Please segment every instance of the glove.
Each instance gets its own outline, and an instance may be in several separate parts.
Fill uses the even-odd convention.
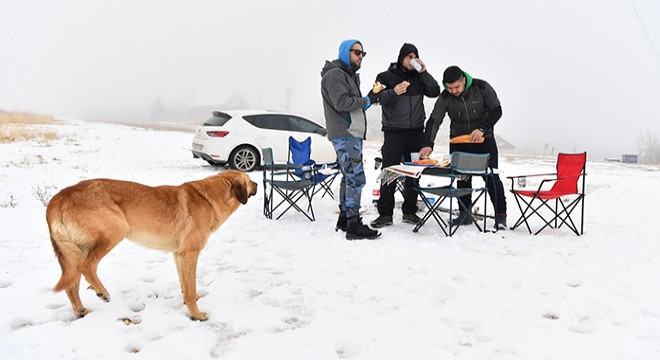
[[[372,90],[368,93],[367,97],[369,98],[372,105],[379,102],[379,98],[378,94],[377,94]]]

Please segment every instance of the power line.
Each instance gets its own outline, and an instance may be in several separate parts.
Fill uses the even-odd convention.
[[[660,53],[654,44],[642,20],[635,4],[633,0],[630,0],[631,3],[635,13],[642,28],[646,36],[646,37],[654,51],[659,60],[660,58]]]

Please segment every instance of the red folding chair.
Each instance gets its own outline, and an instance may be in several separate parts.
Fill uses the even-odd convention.
[[[511,229],[516,228],[524,223],[531,235],[532,232],[528,220],[535,214],[546,224],[533,234],[538,234],[547,227],[558,228],[565,225],[577,235],[583,234],[586,163],[586,152],[574,154],[560,153],[557,160],[557,172],[549,174],[540,174],[513,176],[506,177],[511,180],[511,190],[522,214]],[[522,190],[514,188],[516,182],[523,187],[527,177],[554,176],[554,178],[543,179],[536,190]],[[579,231],[571,215],[580,204],[580,226]],[[547,202],[555,200],[554,208]],[[553,184],[551,188],[545,191],[551,182]],[[572,201],[566,198],[576,196]],[[577,186],[581,179],[581,189]],[[550,219],[546,220],[549,215]]]

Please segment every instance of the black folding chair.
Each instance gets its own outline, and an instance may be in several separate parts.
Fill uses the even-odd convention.
[[[584,233],[584,208],[586,165],[587,154],[584,152],[575,154],[559,153],[556,166],[557,173],[514,176],[507,177],[511,182],[511,191],[522,214],[511,229],[515,229],[524,223],[531,235],[532,231],[528,221],[534,214],[546,224],[533,234],[538,234],[546,228],[558,228],[565,225],[578,236]],[[514,188],[514,182],[518,182],[521,187],[528,177],[546,177],[540,183],[536,190],[523,190]],[[578,229],[571,215],[580,204],[580,228]],[[555,199],[554,207],[547,203]],[[565,200],[570,196],[576,196],[573,200]],[[551,188],[547,190],[547,184],[553,184]],[[577,187],[581,179],[581,188]],[[549,220],[545,218],[549,216]]]
[[[432,217],[440,227],[445,235],[452,236],[460,226],[452,224],[454,209],[452,199],[457,199],[457,210],[465,213],[467,218],[463,221],[469,221],[481,232],[485,231],[487,216],[483,216],[483,230],[472,213],[473,204],[477,203],[482,196],[484,200],[484,215],[486,214],[487,204],[487,187],[457,188],[455,183],[463,177],[476,175],[485,176],[491,176],[492,172],[488,166],[489,154],[477,154],[462,152],[452,152],[451,157],[451,163],[450,168],[426,168],[422,174],[446,177],[450,180],[449,185],[436,187],[415,187],[428,210],[412,231],[416,232]],[[442,205],[446,199],[449,199],[449,221],[445,222],[439,214]],[[460,198],[474,192],[478,194],[477,198],[470,204],[464,204]],[[435,202],[431,202],[425,194],[430,194],[438,198]]]
[[[272,219],[276,210],[281,208],[281,212],[275,219],[279,219],[292,208],[301,213],[311,221],[315,221],[315,218],[312,205],[312,200],[316,183],[310,179],[315,175],[314,167],[294,164],[275,164],[273,158],[273,153],[271,148],[264,148],[262,151],[264,160],[263,171],[264,195],[264,214],[266,218]],[[302,177],[302,179],[292,175],[298,171]],[[303,207],[297,203],[301,200],[306,203]],[[277,195],[279,197],[278,201],[274,200]]]

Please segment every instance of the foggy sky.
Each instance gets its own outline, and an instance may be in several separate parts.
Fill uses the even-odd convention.
[[[504,114],[495,131],[520,148],[542,153],[545,143],[559,151],[586,151],[603,157],[637,152],[637,138],[650,131],[660,135],[660,116],[656,110],[660,95],[660,3],[655,0],[542,0],[387,1],[254,1],[115,0],[109,1],[73,0],[54,1],[0,0],[0,109],[41,112],[92,120],[147,121],[155,99],[172,106],[200,103],[222,103],[234,93],[240,93],[252,106],[277,110],[286,106],[285,92],[292,92],[290,110],[323,122],[320,92],[320,71],[325,61],[337,58],[338,43],[347,38],[360,38],[368,54],[360,71],[365,95],[378,73],[387,69],[404,42],[415,43],[431,74],[440,80],[445,67],[457,64],[474,77],[485,79],[497,90]],[[371,120],[381,110],[377,106],[367,111]],[[427,110],[431,111],[434,100],[428,99]]]

